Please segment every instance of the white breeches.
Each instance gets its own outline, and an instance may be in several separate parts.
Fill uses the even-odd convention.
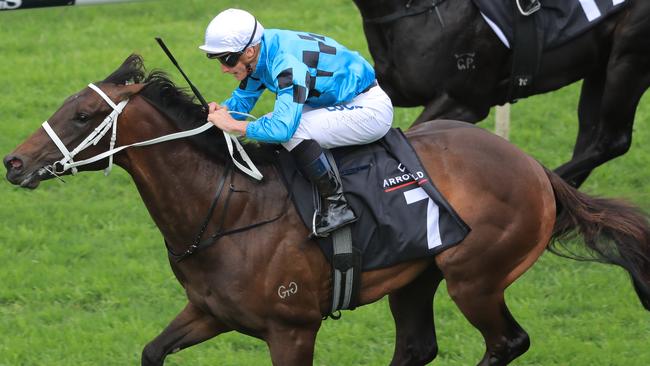
[[[357,96],[348,103],[334,106],[317,108],[304,107],[299,126],[290,140],[282,144],[286,149],[290,151],[304,140],[313,139],[325,148],[331,148],[345,146],[367,144],[375,141],[383,137],[391,127],[393,118],[393,107],[390,99],[384,91],[378,85]]]

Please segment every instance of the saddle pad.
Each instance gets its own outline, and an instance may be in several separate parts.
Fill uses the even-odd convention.
[[[377,269],[414,259],[433,255],[462,241],[470,230],[436,188],[407,139],[399,129],[391,129],[384,138],[373,144],[332,149],[332,153],[338,166],[346,198],[359,219],[352,226],[352,242],[355,248],[361,252],[363,270]],[[283,149],[280,153],[279,165],[285,182],[292,193],[293,201],[305,225],[311,230],[315,202],[318,198],[314,187],[299,172],[291,155]],[[331,261],[332,255],[331,237],[317,239],[326,258]]]
[[[540,10],[533,14],[537,19],[538,32],[543,35],[543,49],[547,50],[560,46],[590,29],[608,16],[622,9],[627,4],[627,0],[540,0],[541,4]],[[504,1],[484,0],[473,0],[487,22],[507,47],[514,44],[513,37],[514,16],[513,11],[513,0]]]

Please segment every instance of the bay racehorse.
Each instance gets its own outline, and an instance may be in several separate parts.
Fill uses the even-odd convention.
[[[487,117],[490,107],[508,102],[512,57],[512,53],[499,39],[483,18],[472,0],[354,0],[363,18],[363,26],[380,84],[397,107],[425,106],[414,124],[445,117],[475,123]],[[549,92],[583,79],[578,109],[579,130],[572,158],[555,171],[574,186],[579,186],[595,167],[627,152],[630,148],[635,114],[640,99],[650,84],[650,2],[643,0],[626,0],[626,7],[601,22],[590,30],[565,44],[543,53],[538,74],[529,95]],[[472,54],[471,67],[458,56]],[[541,0],[542,5],[555,3],[555,0]]]
[[[479,365],[505,365],[529,349],[529,337],[510,313],[504,299],[504,290],[527,270],[546,249],[562,250],[562,246],[550,246],[549,242],[575,232],[585,239],[584,252],[599,261],[619,265],[629,273],[642,305],[650,311],[650,227],[645,215],[635,207],[617,200],[591,197],[578,191],[510,143],[470,124],[450,120],[416,125],[407,134],[427,170],[434,173],[436,185],[472,230],[461,243],[434,256],[362,273],[360,304],[372,303],[388,294],[396,326],[396,345],[391,365],[421,365],[434,359],[438,351],[431,304],[439,283],[445,278],[450,296],[464,315],[485,338],[486,352]],[[214,128],[200,135],[149,146],[124,149],[114,156],[115,163],[130,173],[146,206],[165,239],[173,272],[187,293],[188,304],[166,328],[142,350],[142,365],[162,365],[167,355],[232,330],[265,340],[274,365],[312,365],[315,339],[324,315],[331,311],[331,268],[317,245],[308,238],[309,230],[302,224],[273,163],[279,145],[245,145],[265,177],[259,182],[231,169],[223,138]],[[47,122],[68,152],[90,136],[115,108],[125,108],[116,118],[116,144],[121,146],[196,127],[206,122],[205,110],[160,72],[145,73],[140,56],[132,55],[106,79],[69,97]],[[61,150],[42,127],[3,159],[10,183],[33,189],[60,170]],[[206,237],[218,235],[218,242],[177,262],[176,255],[188,251],[215,194],[221,196],[205,233]],[[72,158],[87,159],[110,149],[110,132]],[[77,167],[81,170],[99,170],[111,163],[104,157],[91,164]],[[291,296],[281,289],[292,288]]]

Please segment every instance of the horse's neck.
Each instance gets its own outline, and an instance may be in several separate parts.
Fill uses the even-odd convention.
[[[201,212],[206,212],[210,194],[210,189],[215,190],[217,182],[224,174],[224,167],[201,160],[193,160],[192,154],[188,154],[189,150],[178,143],[171,142],[165,145],[160,145],[145,152],[138,152],[132,151],[128,153],[130,164],[125,168],[132,177],[137,188],[149,212],[166,239],[185,237],[190,240],[188,236],[193,231],[197,231],[200,224],[198,213],[199,209],[206,208]],[[175,156],[184,156],[182,162],[176,161]]]

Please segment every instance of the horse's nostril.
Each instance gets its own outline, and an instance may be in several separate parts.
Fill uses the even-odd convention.
[[[10,164],[13,169],[18,169],[22,168],[23,164],[21,160],[17,159],[14,159],[10,161]]]
[[[23,167],[23,163],[21,159],[15,156],[8,156],[4,158],[4,164],[8,171],[9,170],[18,170],[22,168]]]

